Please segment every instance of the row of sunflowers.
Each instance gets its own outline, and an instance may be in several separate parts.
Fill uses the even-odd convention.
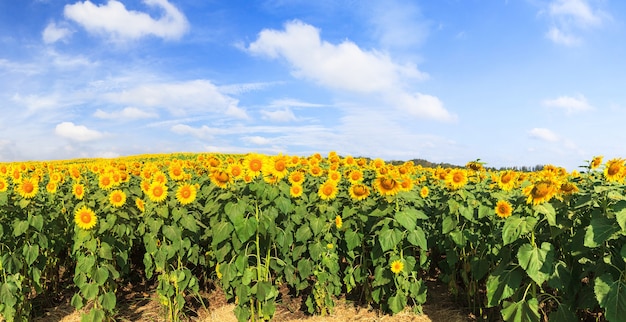
[[[625,160],[594,158],[579,172],[549,165],[537,172],[486,170],[479,161],[470,162],[463,168],[427,168],[408,162],[391,164],[380,159],[342,157],[331,151],[325,158],[320,153],[305,157],[280,155],[188,154],[142,155],[122,158],[0,163],[0,316],[9,321],[31,319],[34,299],[68,289],[75,291],[70,303],[82,312],[85,321],[101,321],[116,317],[118,289],[138,273],[154,284],[166,319],[177,322],[184,315],[186,303],[209,283],[218,285],[236,305],[235,314],[240,321],[270,320],[282,295],[278,288],[286,287],[292,296],[303,296],[309,314],[331,314],[336,298],[349,295],[392,314],[409,308],[419,313],[427,298],[424,277],[435,277],[474,312],[486,320],[537,321],[549,316],[550,321],[567,321],[592,315],[615,321],[626,309],[626,247],[626,201],[624,196]],[[65,283],[58,267],[72,272],[71,283]]]

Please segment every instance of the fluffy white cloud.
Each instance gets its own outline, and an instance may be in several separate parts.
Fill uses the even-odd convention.
[[[567,111],[567,113],[590,110],[594,108],[588,103],[586,98],[583,95],[579,94],[574,97],[568,96],[561,96],[555,99],[547,99],[541,102],[544,106],[563,109]]]
[[[534,128],[529,131],[529,135],[533,138],[539,139],[540,140],[552,142],[556,142],[560,140],[559,136],[550,130],[545,128]]]
[[[226,95],[222,94],[215,85],[206,80],[195,80],[183,82],[165,83],[145,84],[119,92],[115,92],[106,94],[105,98],[112,102],[141,107],[165,108],[175,115],[190,115],[209,112],[220,113],[233,117],[243,119],[248,118],[247,112],[238,106],[238,100]]]
[[[70,29],[58,26],[55,22],[50,22],[46,27],[42,33],[42,38],[45,43],[48,44],[54,43],[58,41],[66,39],[72,33]]]
[[[261,115],[262,113],[263,119],[275,122],[285,122],[296,121],[297,119],[293,112],[288,108],[284,108],[284,109],[272,111],[260,111]]]
[[[119,111],[111,112],[106,112],[99,109],[93,115],[98,118],[104,119],[121,120],[119,121],[129,120],[151,118],[155,118],[159,115],[155,113],[146,112],[134,107],[127,107]]]
[[[319,30],[312,26],[296,20],[286,23],[284,31],[271,30],[267,29],[260,32],[258,39],[248,46],[248,52],[272,58],[285,58],[292,66],[294,76],[312,80],[320,84],[331,88],[359,92],[365,92],[380,91],[394,88],[401,82],[401,78],[406,77],[425,79],[427,75],[418,70],[414,65],[408,64],[403,65],[393,62],[387,54],[375,51],[365,51],[361,49],[354,43],[347,40],[337,45],[321,40]]]
[[[404,91],[410,80],[422,80],[427,79],[428,75],[422,72],[413,64],[401,64],[393,61],[388,54],[373,50],[369,51],[361,49],[354,43],[347,40],[337,45],[321,40],[319,29],[297,20],[286,23],[284,31],[266,29],[260,32],[257,40],[249,44],[247,49],[250,53],[276,59],[285,59],[291,66],[294,77],[306,79],[334,90],[347,91],[362,94],[376,94],[386,97],[386,103],[390,104],[399,109],[407,111],[414,116],[431,118],[443,121],[450,121],[456,118],[447,111],[440,100],[434,96],[418,93],[412,94]]]
[[[271,139],[259,136],[250,136],[246,137],[243,137],[242,139],[243,141],[257,145],[268,145],[272,143],[272,141]]]
[[[574,46],[582,43],[582,39],[576,35],[580,30],[601,26],[606,21],[611,19],[610,15],[600,9],[592,7],[587,0],[553,0],[548,5],[546,11],[551,21],[551,26],[549,30],[545,35],[550,40],[558,44],[569,46]]]
[[[95,140],[103,137],[103,134],[95,130],[88,129],[86,126],[80,125],[76,125],[71,122],[63,122],[56,125],[55,130],[55,134],[57,135],[71,140],[83,142],[88,141]]]
[[[169,129],[176,134],[183,134],[181,135],[187,134],[203,139],[211,139],[216,135],[222,132],[220,129],[215,128],[211,128],[205,125],[201,127],[197,128],[192,127],[188,125],[182,124],[176,124]]]
[[[136,39],[150,35],[167,39],[178,39],[184,35],[189,29],[189,24],[184,14],[173,5],[166,0],[144,0],[145,5],[162,8],[164,14],[156,20],[146,13],[132,10],[127,10],[123,3],[116,0],[110,0],[105,4],[97,5],[88,0],[65,6],[64,13],[66,18],[74,21],[84,27],[88,32],[107,35],[114,40]]]

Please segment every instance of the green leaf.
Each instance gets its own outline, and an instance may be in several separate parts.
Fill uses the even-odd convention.
[[[110,260],[112,260],[113,259],[112,248],[107,242],[101,242],[99,250],[99,257],[103,259]]]
[[[446,234],[455,229],[458,223],[456,220],[456,219],[451,216],[446,216],[443,221],[442,226],[442,233],[445,234]]]
[[[347,249],[348,251],[352,250],[356,247],[361,244],[361,238],[358,232],[357,232],[353,230],[346,230],[345,232],[344,239],[346,243]]]
[[[80,310],[84,305],[83,299],[82,296],[79,295],[81,294],[75,293],[72,298],[70,303],[76,310]]]
[[[540,322],[539,307],[538,301],[536,298],[532,298],[526,301],[522,300],[518,302],[513,302],[505,301],[501,313],[504,321],[523,322]]]
[[[542,203],[544,204],[535,205],[533,208],[535,211],[541,214],[545,215],[546,218],[549,225],[554,227],[557,226],[556,217],[556,212],[552,204],[550,203]]]
[[[257,221],[255,217],[249,217],[243,221],[238,224],[234,224],[237,236],[242,243],[246,242],[246,241],[256,233],[257,227]]]
[[[507,218],[502,229],[503,245],[507,245],[514,242],[519,239],[519,237],[532,231],[538,220],[534,217],[521,217],[514,215]]]
[[[212,245],[217,245],[221,242],[229,238],[234,228],[233,227],[229,222],[223,221],[221,222],[220,222],[216,225],[212,227],[213,237]]]
[[[600,276],[595,279],[594,291],[601,308],[605,309],[606,317],[608,321],[620,321],[626,314],[626,283],[619,279],[616,282],[609,273]]]
[[[403,227],[407,230],[412,230],[416,227],[417,221],[417,213],[414,212],[409,210],[404,210],[399,212],[395,213],[395,220]]]
[[[622,232],[626,232],[626,202],[625,200],[621,200],[616,203],[613,206],[614,212],[615,210],[616,219],[622,231]]]
[[[327,222],[321,217],[311,217],[310,220],[310,226],[312,230],[314,236],[318,236],[323,230]]]
[[[181,218],[180,223],[184,228],[194,233],[195,233],[199,230],[198,226],[196,222],[196,218],[192,215],[187,213],[184,213]]]
[[[529,277],[539,285],[541,285],[549,278],[553,271],[554,266],[553,262],[555,250],[553,245],[547,242],[543,242],[540,249],[527,243],[521,246],[518,251],[517,256],[519,262],[522,267],[527,273]]]
[[[591,220],[590,224],[586,227],[585,232],[584,246],[594,248],[604,244],[608,240],[616,238],[616,233],[620,230],[619,226],[615,225],[613,220],[603,217],[601,218],[595,218]]]
[[[378,239],[381,247],[384,252],[398,246],[402,238],[402,232],[397,229],[391,229],[385,228],[387,229],[381,229],[378,235]]]
[[[27,265],[31,265],[35,262],[39,255],[39,245],[35,244],[36,245],[32,245],[24,246],[23,252]]]
[[[574,313],[576,311],[569,306],[563,303],[562,303],[558,306],[557,310],[550,313],[549,317],[549,321],[552,322],[564,322],[577,321],[578,319]]]
[[[304,225],[299,228],[298,229],[295,234],[296,240],[296,241],[304,243],[308,241],[312,236],[312,234],[311,230],[308,225]]]
[[[114,292],[108,292],[104,294],[103,294],[101,303],[103,308],[108,311],[112,311],[115,309],[116,303],[116,296]]]
[[[36,230],[41,232],[43,227],[44,221],[44,219],[42,215],[36,215],[29,218],[30,222],[30,223]]]
[[[418,226],[408,233],[407,238],[407,239],[412,245],[417,246],[424,250],[428,249],[426,236],[424,230],[420,227]]]
[[[499,305],[501,301],[511,296],[519,288],[523,275],[522,271],[519,266],[512,266],[508,267],[505,265],[501,265],[487,278],[487,307],[493,307]]]
[[[81,291],[83,295],[86,300],[92,300],[96,298],[98,294],[98,285],[94,283],[89,283],[91,284],[85,284]]]
[[[236,203],[228,202],[224,208],[225,213],[231,221],[235,226],[240,225],[243,220],[244,222],[245,216],[246,205],[245,201],[240,200],[240,201]]]
[[[391,311],[395,314],[401,312],[407,305],[407,298],[405,294],[401,292],[399,292],[395,295],[390,297],[388,301],[388,304]]]
[[[28,221],[22,220],[18,220],[14,225],[14,229],[13,233],[15,237],[17,237],[23,234],[28,230],[29,226],[30,226]]]
[[[99,286],[103,286],[107,281],[109,277],[109,270],[105,267],[99,267],[96,271],[94,275],[94,280]]]

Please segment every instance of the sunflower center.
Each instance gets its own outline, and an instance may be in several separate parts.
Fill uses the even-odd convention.
[[[323,189],[323,193],[328,196],[332,195],[332,192],[333,194],[334,188],[330,185],[325,185]]]
[[[458,172],[453,175],[453,182],[455,183],[459,183],[463,182],[464,177],[462,173]]]
[[[87,213],[88,212],[83,212],[82,214],[81,212],[80,218],[81,222],[87,224],[91,222],[91,214]]]
[[[114,202],[121,202],[122,198],[123,197],[119,194],[115,194],[113,197]]]
[[[506,174],[501,177],[501,182],[504,184],[509,183],[511,180],[512,179],[510,174]]]
[[[275,163],[275,169],[278,171],[284,171],[286,167],[285,162],[281,160],[280,160]]]
[[[0,181],[0,190],[3,190],[5,187],[5,183],[2,181]]]
[[[386,190],[393,190],[396,185],[396,181],[395,180],[390,178],[386,178],[386,179],[381,180],[381,186]]]
[[[191,195],[191,193],[189,189],[184,189],[181,191],[181,195],[184,197],[182,198],[189,198]]]
[[[367,192],[366,188],[363,186],[359,185],[354,187],[353,191],[356,196],[362,196],[366,194]]]
[[[228,173],[224,172],[219,172],[215,177],[216,180],[223,183],[229,181],[229,178]]]
[[[231,171],[232,175],[235,176],[239,176],[241,173],[241,168],[237,167],[233,167]]]
[[[163,195],[163,191],[164,192],[162,187],[160,186],[156,186],[153,190],[153,195],[157,197],[159,197]]]
[[[301,192],[301,188],[299,186],[296,186],[292,187],[292,192],[295,194],[299,194]]]
[[[250,168],[251,170],[257,172],[255,171],[260,171],[262,167],[262,162],[259,160],[255,159],[250,162]]]
[[[25,182],[23,185],[23,191],[26,193],[32,193],[32,192],[34,189],[34,187],[32,183],[30,182]]]
[[[180,168],[176,168],[171,172],[176,176],[180,176],[182,171],[181,170]]]
[[[619,163],[613,163],[609,168],[607,171],[608,175],[613,176],[620,172],[621,166]]]
[[[110,178],[108,177],[104,177],[102,180],[102,184],[105,186],[109,185],[110,183]]]
[[[548,195],[550,191],[550,187],[549,184],[545,183],[540,183],[534,186],[531,192],[531,193],[534,199],[537,199],[542,198]]]
[[[360,173],[356,172],[353,172],[351,175],[352,180],[356,180],[355,181],[360,179],[361,177]]]

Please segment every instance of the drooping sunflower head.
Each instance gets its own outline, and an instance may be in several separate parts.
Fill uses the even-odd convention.
[[[541,180],[523,189],[523,193],[527,196],[527,203],[530,204],[537,205],[548,201],[554,196],[558,189],[554,182],[550,180]]]
[[[450,189],[455,190],[459,189],[463,187],[467,184],[468,180],[468,178],[467,173],[465,169],[453,169],[445,176],[445,181],[447,185]]]
[[[343,225],[343,221],[341,217],[342,216],[337,215],[335,218],[335,227],[336,225],[337,229],[341,229]]]
[[[211,182],[212,182],[219,187],[224,189],[228,187],[233,181],[232,177],[227,171],[219,169],[216,169],[211,173],[210,178]]]
[[[391,271],[395,274],[398,274],[403,271],[404,267],[404,265],[403,261],[399,260],[395,260],[391,263],[390,267]]]
[[[125,204],[126,200],[126,194],[121,190],[115,190],[110,193],[109,198],[110,204],[117,208],[121,207]]]
[[[601,165],[603,160],[603,156],[595,156],[591,161],[589,167],[591,169],[596,169]]]
[[[323,200],[330,200],[335,198],[338,192],[338,189],[336,183],[331,181],[325,181],[319,188],[318,193],[319,197]]]
[[[144,203],[143,199],[137,197],[136,199],[135,197],[135,206],[139,209],[141,213],[145,212],[145,201]]]
[[[499,187],[503,190],[508,191],[512,190],[515,187],[517,178],[516,172],[509,170],[500,173],[500,174],[497,178],[497,183]]]
[[[370,193],[370,189],[366,186],[362,184],[356,183],[358,184],[353,184],[349,189],[349,194],[352,199],[358,201],[366,199],[369,195]]]
[[[191,203],[196,199],[197,193],[195,185],[192,185],[187,183],[178,187],[177,191],[176,192],[176,198],[181,205],[186,205]]]
[[[39,187],[38,186],[38,182],[35,178],[31,177],[24,177],[19,183],[17,187],[17,191],[22,198],[24,198],[29,199],[34,197],[38,192]]]
[[[605,164],[604,173],[606,180],[610,182],[617,182],[623,180],[625,173],[626,168],[624,164],[624,159],[619,158],[615,158],[610,160]]]
[[[92,229],[96,225],[97,221],[97,217],[94,211],[84,205],[76,210],[74,219],[77,226],[82,229],[87,230]]]
[[[506,218],[512,215],[512,206],[508,201],[504,200],[499,200],[496,204],[495,211],[497,216],[501,218]]]
[[[380,195],[385,196],[393,196],[397,194],[400,190],[401,186],[399,181],[395,178],[391,176],[378,176],[374,182],[374,186]]]
[[[579,191],[578,187],[573,183],[571,182],[566,182],[561,184],[559,189],[559,193],[563,195],[570,195],[575,193]]]

